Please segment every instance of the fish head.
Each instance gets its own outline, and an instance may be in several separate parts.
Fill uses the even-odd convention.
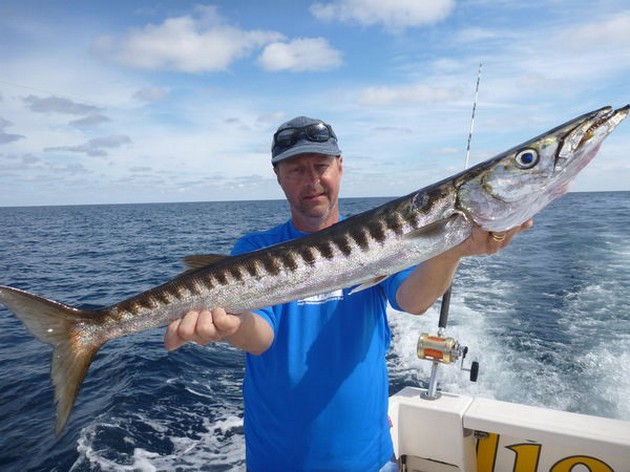
[[[603,141],[630,112],[630,104],[617,110],[607,107],[585,114],[570,121],[480,164],[459,175],[454,184],[458,190],[458,208],[477,224],[487,231],[504,231],[522,224],[554,200],[564,194],[575,177],[596,155]]]

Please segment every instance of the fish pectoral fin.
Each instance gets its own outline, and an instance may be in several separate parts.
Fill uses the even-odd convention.
[[[212,265],[216,263],[229,257],[229,256],[217,254],[201,254],[197,255],[190,255],[183,258],[185,264],[187,268],[186,272],[188,272]]]
[[[359,292],[374,286],[378,284],[383,281],[389,277],[389,275],[381,275],[367,281],[352,289],[349,293],[349,295],[351,295]]]
[[[448,230],[448,224],[463,216],[460,213],[456,212],[447,217],[439,220],[438,220],[416,229],[405,235],[404,238],[419,239],[428,238],[432,239],[442,237]],[[392,274],[386,274],[384,275],[380,275],[367,280],[351,290],[349,293],[351,295],[372,287],[387,279]]]
[[[443,236],[445,232],[447,232],[449,224],[457,219],[462,217],[461,213],[456,212],[445,218],[435,221],[411,231],[402,237],[410,239],[439,238]]]

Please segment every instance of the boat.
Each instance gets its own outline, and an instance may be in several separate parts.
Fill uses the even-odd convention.
[[[396,456],[402,472],[630,472],[630,422],[533,406],[439,391],[437,379],[440,365],[456,363],[460,359],[462,369],[470,371],[471,381],[476,381],[479,366],[474,363],[468,368],[464,368],[464,361],[468,349],[445,334],[446,323],[441,315],[438,335],[421,334],[418,341],[418,357],[433,363],[428,388],[406,387],[389,398],[389,410],[391,432]]]

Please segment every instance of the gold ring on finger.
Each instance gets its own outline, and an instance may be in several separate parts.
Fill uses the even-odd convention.
[[[490,237],[493,241],[498,242],[502,242],[506,237],[506,233],[495,233],[491,232],[490,235]]]

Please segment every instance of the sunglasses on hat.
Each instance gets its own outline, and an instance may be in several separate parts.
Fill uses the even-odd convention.
[[[330,125],[320,122],[301,127],[290,127],[279,130],[273,135],[273,148],[288,148],[295,144],[299,139],[304,138],[312,142],[325,142],[336,137]]]

